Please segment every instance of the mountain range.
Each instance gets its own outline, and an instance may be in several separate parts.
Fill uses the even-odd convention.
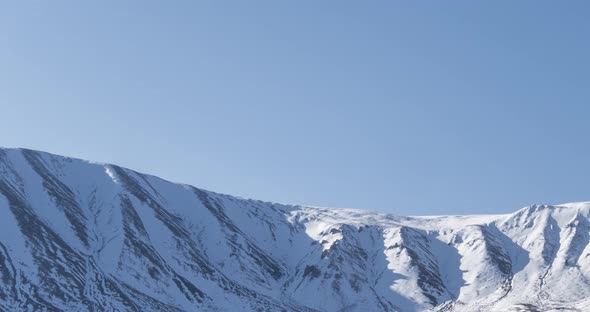
[[[535,205],[502,215],[431,216],[402,216],[351,209],[323,208],[278,204],[220,194],[187,185],[174,183],[115,165],[90,162],[26,149],[0,149],[0,311],[373,311],[590,311],[590,203],[574,203],[559,205]]]

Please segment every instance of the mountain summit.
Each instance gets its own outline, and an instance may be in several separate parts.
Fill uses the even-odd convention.
[[[242,199],[170,182],[114,165],[100,164],[24,149],[0,149],[0,310],[7,311],[590,311],[590,203],[577,203],[555,206],[535,205],[507,215],[473,216],[406,217],[346,209],[334,209],[284,205]]]

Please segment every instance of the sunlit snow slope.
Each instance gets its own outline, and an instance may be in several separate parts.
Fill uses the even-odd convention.
[[[404,217],[353,210],[289,206],[237,198],[170,182],[113,165],[98,164],[24,149],[0,149],[0,311],[565,311],[590,311],[590,204],[580,203],[555,206],[530,206],[507,216]]]

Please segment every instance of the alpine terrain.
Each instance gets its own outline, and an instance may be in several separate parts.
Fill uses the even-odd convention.
[[[535,205],[507,215],[470,216],[407,217],[347,209],[318,208],[278,204],[238,198],[167,181],[114,165],[94,163],[25,149],[0,149],[0,311],[590,311],[590,203],[574,203],[555,206]]]

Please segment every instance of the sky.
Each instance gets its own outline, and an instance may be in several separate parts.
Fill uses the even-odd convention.
[[[96,161],[113,163],[171,180],[227,194],[275,202],[328,207],[356,208],[407,215],[485,214],[508,213],[532,204],[590,201],[590,1],[134,1],[0,1],[0,146],[29,148]]]

